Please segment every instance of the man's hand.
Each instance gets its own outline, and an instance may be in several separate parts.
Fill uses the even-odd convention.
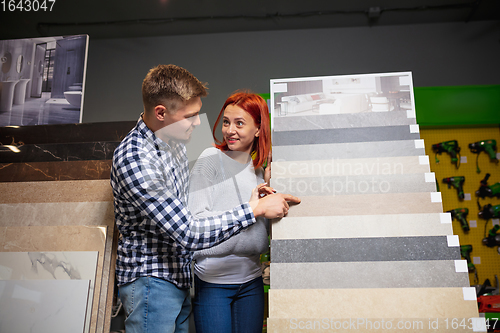
[[[300,199],[294,196],[287,194],[276,193],[274,194],[270,194],[258,200],[253,200],[249,202],[253,210],[255,216],[262,216],[271,219],[281,218],[287,215],[289,208],[288,202],[296,204],[300,203]]]

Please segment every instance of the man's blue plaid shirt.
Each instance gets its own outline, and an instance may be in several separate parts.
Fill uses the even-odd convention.
[[[158,138],[146,125],[141,118],[131,132],[127,135],[114,152],[111,176],[111,185],[113,189],[116,224],[120,233],[116,270],[118,285],[129,283],[140,277],[149,276],[165,279],[182,288],[190,287],[191,280],[191,251],[210,247],[228,238],[235,233],[256,222],[250,205],[246,203],[220,215],[204,218],[194,218],[186,207],[189,176],[189,169],[185,146],[180,143],[166,143]]]

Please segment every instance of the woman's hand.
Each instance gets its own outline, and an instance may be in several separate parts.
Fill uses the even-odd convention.
[[[266,196],[266,195],[276,193],[276,191],[271,187],[267,186],[267,183],[264,183],[260,184],[252,190],[252,194],[250,200],[250,201],[259,199]]]

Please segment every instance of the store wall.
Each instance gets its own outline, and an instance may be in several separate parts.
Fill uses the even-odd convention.
[[[209,96],[203,99],[202,112],[207,113],[209,122],[213,123],[226,97],[236,89],[246,88],[262,93],[269,93],[269,80],[278,78],[406,71],[413,71],[414,87],[474,85],[491,85],[500,84],[500,41],[500,22],[480,22],[349,28],[232,33],[121,39],[95,40],[90,36],[86,87],[83,116],[83,122],[104,122],[137,119],[142,109],[140,88],[143,79],[149,68],[159,64],[173,63],[185,67],[201,80],[209,83]]]

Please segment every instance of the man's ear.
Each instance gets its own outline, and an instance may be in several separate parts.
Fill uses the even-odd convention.
[[[165,119],[165,115],[167,111],[165,107],[166,106],[160,105],[156,105],[154,109],[155,118],[158,120],[163,122]]]

